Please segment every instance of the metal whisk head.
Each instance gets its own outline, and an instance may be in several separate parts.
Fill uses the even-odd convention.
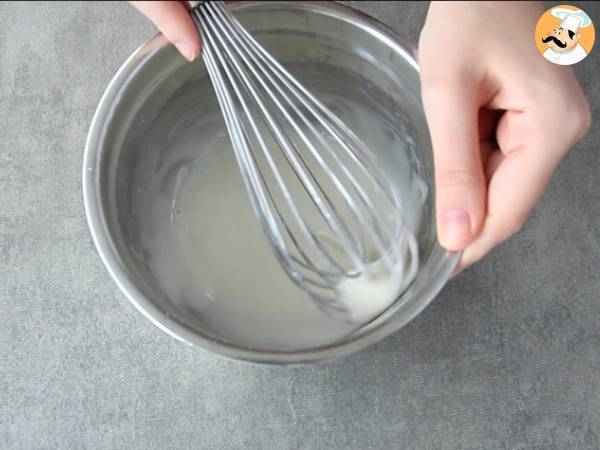
[[[400,199],[377,165],[371,152],[338,117],[300,83],[251,36],[220,1],[208,2],[191,2],[191,13],[203,38],[203,58],[220,105],[239,168],[252,205],[281,265],[294,282],[308,293],[324,310],[345,310],[338,300],[338,288],[341,282],[369,274],[373,269],[400,272],[403,279],[399,290],[404,290],[417,273],[418,253],[415,238],[403,219]]]

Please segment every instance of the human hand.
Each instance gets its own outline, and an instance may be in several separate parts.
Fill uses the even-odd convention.
[[[432,2],[419,40],[419,59],[421,70],[422,97],[432,140],[435,166],[438,237],[441,245],[450,250],[465,250],[458,271],[476,262],[497,245],[518,231],[542,193],[562,157],[587,131],[591,123],[590,108],[571,68],[555,65],[544,59],[537,51],[533,36],[537,20],[543,11],[538,2]]]
[[[187,59],[191,61],[198,57],[201,52],[201,43],[198,31],[186,7],[182,2],[176,1],[130,1],[131,4],[143,14],[148,17],[169,41],[174,44],[181,54]]]

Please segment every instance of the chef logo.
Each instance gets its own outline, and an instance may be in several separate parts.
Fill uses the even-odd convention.
[[[555,64],[562,65],[572,65],[584,59],[593,47],[595,35],[594,27],[589,16],[579,8],[567,5],[562,5],[550,9],[543,14],[538,21],[535,32],[535,39],[538,49],[544,58]]]

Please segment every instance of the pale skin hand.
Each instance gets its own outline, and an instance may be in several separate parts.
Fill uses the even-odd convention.
[[[465,250],[458,271],[476,262],[497,245],[511,236],[521,228],[563,156],[587,131],[591,123],[590,108],[571,68],[552,64],[539,54],[533,40],[535,25],[543,10],[539,2],[432,2],[419,40],[419,55],[423,101],[434,150],[438,238],[444,247],[451,250]]]
[[[476,262],[496,246],[519,230],[542,193],[562,157],[587,132],[591,122],[590,108],[570,67],[551,64],[538,53],[533,38],[535,25],[543,10],[539,2],[432,2],[419,40],[419,56],[423,101],[434,150],[438,236],[441,245],[450,250],[465,250],[458,271]],[[201,47],[199,35],[184,5],[180,2],[129,2],[153,21],[162,33],[191,61],[200,55]]]
[[[168,40],[174,44],[182,55],[191,62],[201,54],[201,44],[199,34],[186,7],[182,2],[176,1],[130,1],[131,4],[143,14],[149,18]]]

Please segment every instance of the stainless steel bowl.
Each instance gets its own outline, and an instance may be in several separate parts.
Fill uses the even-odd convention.
[[[183,85],[204,71],[202,62],[186,63],[161,35],[145,43],[127,60],[110,83],[99,104],[90,129],[84,155],[83,184],[86,213],[93,238],[103,262],[121,290],[139,311],[165,332],[186,343],[230,358],[271,364],[296,364],[334,359],[360,350],[382,339],[405,325],[427,306],[447,281],[460,255],[450,254],[439,246],[436,239],[433,200],[432,153],[419,93],[418,66],[409,47],[403,44],[395,33],[374,19],[341,5],[327,2],[238,2],[229,4],[238,17],[282,63],[326,62],[337,70],[353,71],[387,94],[401,122],[411,124],[406,130],[414,144],[412,164],[429,185],[423,224],[418,236],[422,265],[416,280],[406,293],[384,313],[343,340],[313,348],[301,348],[291,351],[246,348],[242,343],[228,342],[204,328],[201,322],[180,311],[162,291],[139,249],[139,237],[131,203],[133,189],[131,176],[140,160],[140,140],[148,126],[144,118],[160,113],[160,107]]]

